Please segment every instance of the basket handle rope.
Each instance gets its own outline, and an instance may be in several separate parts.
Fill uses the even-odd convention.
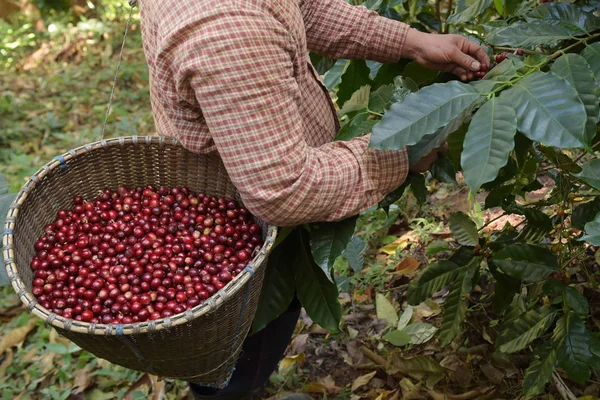
[[[133,10],[137,4],[137,0],[129,0],[130,9],[121,47],[116,69],[113,81],[105,118],[101,133],[101,140],[104,140],[105,132],[110,114],[113,99],[115,90],[122,61],[124,48],[132,17]]]

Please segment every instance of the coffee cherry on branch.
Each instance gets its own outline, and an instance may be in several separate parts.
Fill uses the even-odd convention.
[[[147,186],[132,189],[120,186],[117,190],[104,189],[95,199],[86,200],[81,196],[75,196],[72,209],[59,210],[53,223],[48,225],[33,246],[36,252],[30,265],[34,273],[32,292],[42,306],[63,317],[91,323],[131,323],[170,317],[201,304],[234,279],[250,262],[255,249],[262,246],[262,230],[246,209],[232,200],[194,192],[184,187],[171,188]]]
[[[507,58],[507,54],[503,52],[504,53],[496,54],[494,58],[496,63],[500,63],[506,59]]]

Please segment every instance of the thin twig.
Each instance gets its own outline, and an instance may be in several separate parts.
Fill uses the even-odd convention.
[[[448,26],[447,21],[452,11],[453,4],[453,0],[449,0],[448,5],[448,9],[447,7],[446,14],[444,24],[444,28],[443,32],[446,33],[448,32]],[[441,31],[441,27],[440,25],[440,29]]]
[[[553,382],[557,390],[560,394],[563,399],[564,400],[577,400],[576,396],[574,395],[566,385],[560,376],[554,370],[553,375]]]
[[[517,48],[500,46],[495,46],[491,45],[492,48],[496,50],[505,51],[510,51],[514,52],[521,49],[524,54],[530,54],[547,55],[546,53],[530,50]]]
[[[361,346],[360,351],[367,357],[373,361],[377,364],[385,368],[387,365],[387,360],[381,356],[375,353],[371,350],[364,346]]]

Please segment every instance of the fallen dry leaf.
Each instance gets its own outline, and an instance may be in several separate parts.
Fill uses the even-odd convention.
[[[496,385],[501,383],[504,380],[505,376],[503,373],[490,364],[489,363],[485,363],[480,366],[480,367],[482,371],[488,380]]]
[[[398,322],[398,314],[395,307],[392,304],[383,294],[377,292],[376,297],[376,302],[377,318],[387,321],[390,326],[395,327]]]
[[[304,387],[304,391],[307,393],[314,393],[327,394],[327,388],[322,383],[316,382],[308,382]]]
[[[307,341],[309,336],[308,334],[301,334],[299,335],[295,336],[290,345],[290,352],[293,356],[293,354],[297,354],[304,353],[306,348]]]
[[[422,319],[431,317],[439,315],[441,312],[441,307],[437,303],[430,299],[429,299],[414,307],[414,315],[415,321],[421,321]]]
[[[54,366],[54,359],[55,353],[51,352],[48,352],[42,356],[37,364],[39,367],[42,374],[43,375],[49,372]]]
[[[8,349],[14,346],[21,344],[29,333],[33,330],[36,325],[36,319],[31,319],[26,326],[16,328],[4,336],[0,342],[0,356]]]
[[[8,349],[7,353],[3,361],[0,365],[0,379],[4,377],[6,373],[6,369],[12,364],[14,355],[12,349]]]
[[[393,398],[397,399],[398,395],[398,390],[393,390],[395,391],[384,391],[375,399],[378,400],[392,400],[392,398]]]
[[[302,364],[305,359],[305,353],[295,355],[286,357],[281,360],[279,367],[279,374],[286,375],[293,369],[297,366]]]
[[[73,392],[71,394],[75,394],[82,393],[93,383],[93,379],[90,375],[87,366],[79,371],[76,376],[75,379]]]
[[[351,391],[353,392],[359,388],[369,383],[370,380],[375,376],[377,371],[374,371],[370,373],[359,377],[354,381],[351,387]]]
[[[422,384],[420,382],[416,385],[411,382],[409,378],[403,378],[399,383],[402,394],[402,400],[407,400],[422,399],[423,397],[420,392]]]
[[[412,275],[419,268],[420,264],[420,262],[413,258],[407,257],[401,262],[397,265],[396,269],[396,273],[397,273],[408,276]]]
[[[152,395],[152,400],[161,400],[165,397],[164,395],[165,385],[165,381],[161,379],[154,375],[149,375],[151,381]]]

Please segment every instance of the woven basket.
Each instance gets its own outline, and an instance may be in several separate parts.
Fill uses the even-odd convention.
[[[239,356],[241,346],[253,320],[261,290],[268,253],[277,234],[277,229],[257,220],[262,227],[265,243],[247,268],[206,302],[182,314],[154,321],[122,325],[85,323],[61,317],[42,307],[31,293],[33,276],[30,264],[35,254],[34,243],[42,233],[45,225],[53,222],[59,209],[71,207],[73,196],[80,195],[87,199],[94,198],[103,188],[133,187],[151,184],[157,186],[186,186],[195,191],[239,200],[239,196],[229,179],[220,159],[216,156],[195,154],[186,150],[174,140],[156,137],[123,137],[94,143],[74,149],[43,166],[19,192],[9,211],[3,238],[5,263],[10,281],[21,300],[33,314],[43,319],[60,333],[84,349],[115,364],[167,378],[173,378],[218,387],[225,386]]]

